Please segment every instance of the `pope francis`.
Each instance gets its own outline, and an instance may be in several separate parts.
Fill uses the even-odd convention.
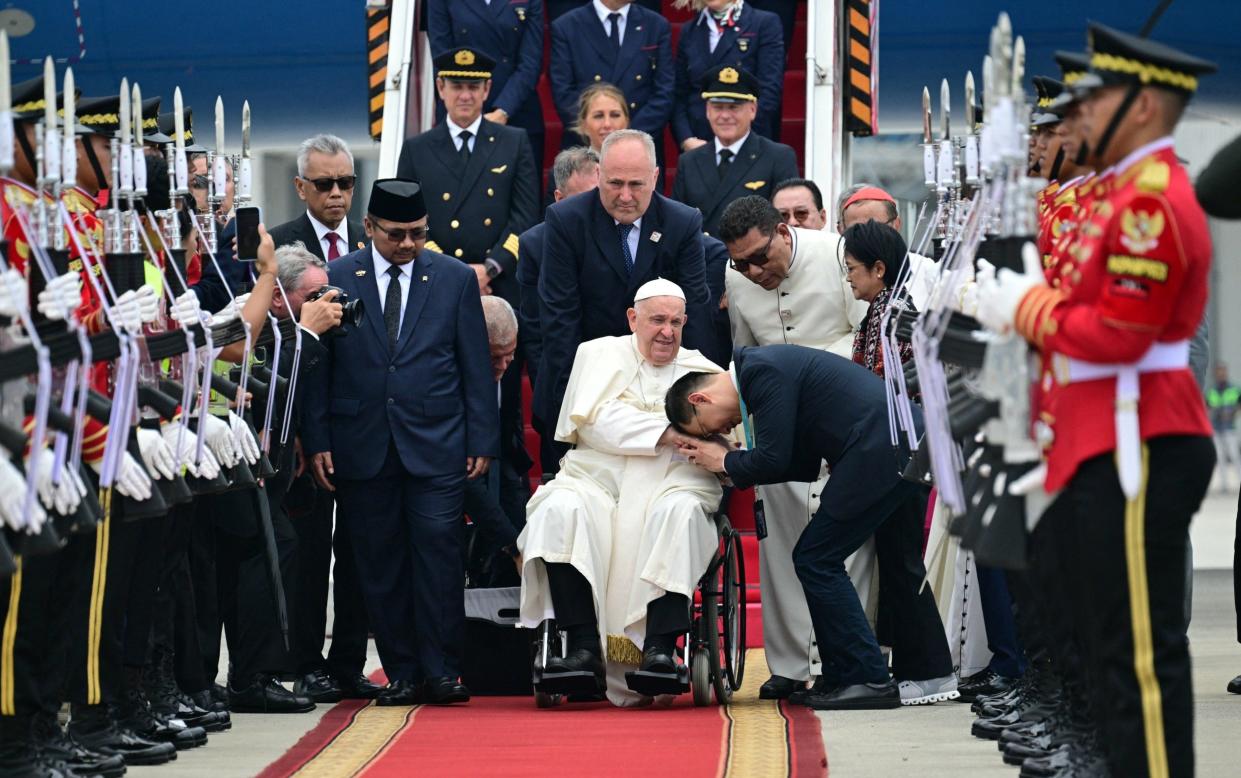
[[[681,435],[670,426],[664,411],[664,395],[677,378],[694,371],[721,372],[720,368],[696,351],[679,348],[686,318],[685,297],[679,286],[659,278],[640,287],[628,315],[632,335],[600,338],[579,345],[556,429],[556,439],[574,446],[565,456],[555,479],[539,489],[527,505],[527,524],[517,543],[522,554],[521,620],[524,626],[536,629],[543,620],[555,617],[558,628],[567,634],[566,656],[550,658],[543,669],[544,685],[560,683],[564,691],[590,694],[606,688],[607,699],[620,706],[646,704],[654,692],[646,685],[639,692],[629,688],[623,674],[639,663],[644,678],[676,678],[676,641],[690,627],[690,601],[718,543],[712,516],[722,497],[718,479],[689,463],[676,453]]]

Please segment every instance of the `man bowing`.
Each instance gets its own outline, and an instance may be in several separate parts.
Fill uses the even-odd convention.
[[[364,226],[372,244],[330,263],[328,281],[365,306],[362,324],[345,324],[326,340],[329,352],[315,386],[308,388],[303,444],[320,485],[336,492],[340,519],[352,539],[369,617],[389,686],[377,697],[380,705],[465,702],[470,692],[458,681],[464,636],[464,606],[461,531],[465,481],[483,475],[499,447],[499,421],[488,355],[488,343],[476,276],[465,264],[425,249],[427,214],[419,184],[401,179],[382,179],[374,182]]]

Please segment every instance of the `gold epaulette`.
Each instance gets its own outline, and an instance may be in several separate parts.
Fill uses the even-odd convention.
[[[1162,193],[1168,188],[1170,177],[1170,168],[1167,162],[1159,159],[1151,158],[1141,164],[1134,186],[1140,191],[1148,193]]]

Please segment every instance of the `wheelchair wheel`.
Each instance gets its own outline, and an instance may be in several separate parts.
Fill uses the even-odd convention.
[[[721,611],[724,667],[728,687],[733,691],[739,690],[743,681],[746,651],[746,630],[747,610],[744,562],[740,534],[731,529],[725,541],[726,545],[722,566]]]
[[[693,652],[691,662],[691,687],[695,706],[701,707],[709,705],[712,700],[712,675],[710,658],[707,650]]]

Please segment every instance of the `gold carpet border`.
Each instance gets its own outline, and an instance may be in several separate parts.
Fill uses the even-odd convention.
[[[788,776],[791,772],[787,721],[781,712],[778,701],[759,699],[759,688],[765,675],[761,670],[767,666],[763,649],[749,649],[746,660],[748,671],[741,688],[734,694],[731,704],[721,709],[729,722],[726,759],[722,773],[726,778],[761,778],[765,776]]]
[[[339,778],[358,775],[366,769],[401,732],[411,725],[420,707],[378,707],[373,703],[359,710],[347,727],[325,748],[293,774],[301,778]]]

